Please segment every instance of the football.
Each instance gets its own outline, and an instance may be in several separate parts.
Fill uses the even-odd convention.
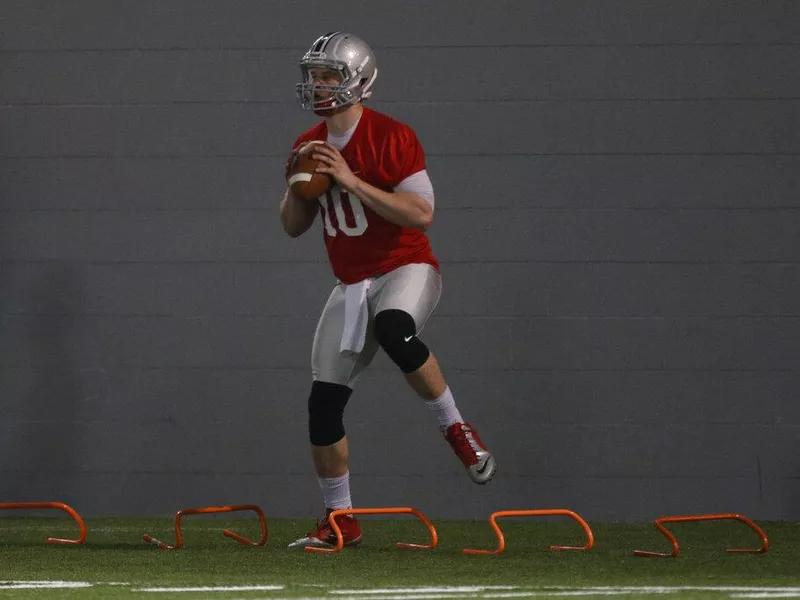
[[[319,162],[311,157],[315,145],[325,143],[320,141],[312,141],[298,151],[289,167],[289,175],[287,181],[294,196],[299,199],[310,201],[315,200],[326,193],[332,188],[334,181],[330,175],[316,172]]]

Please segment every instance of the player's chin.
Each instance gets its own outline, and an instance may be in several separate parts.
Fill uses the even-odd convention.
[[[333,106],[325,106],[331,98],[315,97],[314,101],[316,106],[313,109],[314,114],[318,116],[331,116],[335,112]]]

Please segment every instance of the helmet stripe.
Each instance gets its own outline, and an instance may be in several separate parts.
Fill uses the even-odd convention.
[[[335,31],[327,33],[323,37],[324,39],[322,44],[319,50],[317,51],[321,52],[324,52],[327,46],[331,39],[340,33],[339,31]]]
[[[312,48],[312,52],[322,52],[325,46],[332,36],[339,32],[328,32],[317,39]]]

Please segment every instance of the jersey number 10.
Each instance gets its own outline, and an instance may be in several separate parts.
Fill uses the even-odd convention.
[[[356,196],[350,197],[347,191],[335,187],[318,200],[323,212],[323,221],[327,234],[332,237],[337,236],[337,229],[346,235],[353,237],[362,235],[368,227],[366,216],[360,199]],[[336,227],[335,228],[331,218],[331,213],[335,214]]]

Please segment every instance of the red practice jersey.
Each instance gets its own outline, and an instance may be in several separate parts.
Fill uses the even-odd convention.
[[[326,249],[335,276],[346,285],[388,272],[401,266],[413,263],[428,263],[438,269],[438,263],[433,254],[427,235],[422,231],[393,224],[362,204],[356,196],[334,186],[332,190],[319,198]],[[356,176],[379,189],[390,192],[407,177],[426,168],[423,148],[411,128],[383,114],[365,107],[351,139],[340,152]],[[297,138],[295,147],[303,142],[328,139],[327,123],[323,121]]]

